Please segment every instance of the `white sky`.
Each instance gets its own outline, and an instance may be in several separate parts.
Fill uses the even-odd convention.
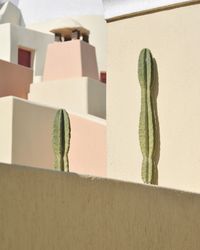
[[[21,9],[24,19],[27,24],[46,20],[61,17],[81,15],[103,15],[103,5],[101,0],[55,0],[57,1],[49,0],[9,0],[16,5]],[[4,2],[6,0],[0,0],[0,2]]]
[[[21,10],[24,17],[25,23],[29,24],[56,18],[69,16],[84,15],[104,15],[102,0],[9,0],[18,6]],[[147,9],[152,7],[159,6],[176,2],[181,2],[187,0],[106,0],[105,3],[109,13],[105,12],[105,16],[111,16],[116,14],[119,15],[123,13],[129,12],[129,9],[134,10],[142,10],[143,8]],[[126,5],[122,5],[119,7],[122,2],[126,3]],[[5,1],[7,0],[0,0],[0,3]],[[112,8],[108,8],[111,4]]]

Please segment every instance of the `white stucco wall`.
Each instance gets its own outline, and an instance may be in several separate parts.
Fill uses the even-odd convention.
[[[10,24],[1,24],[0,27],[0,39],[1,43],[0,52],[0,59],[1,59],[12,62],[17,64],[18,62],[18,48],[20,47],[32,50],[33,52],[34,60],[33,58],[34,65],[33,63],[34,74],[35,76],[43,74],[44,64],[46,56],[46,52],[48,44],[53,42],[54,40],[54,36],[50,34],[43,34],[43,33],[32,30],[26,29],[26,28]]]
[[[34,75],[41,75],[43,74],[44,64],[45,61],[47,48],[48,44],[53,42],[54,40],[54,36],[49,34],[43,34],[43,33],[27,29],[26,29],[22,27],[11,25],[11,62],[16,63],[17,63],[18,59],[18,47],[23,47],[32,49],[34,52],[34,66],[33,64],[34,71]]]
[[[0,50],[0,59],[7,61],[11,61],[11,39],[10,24],[8,23],[4,24],[1,24],[0,27],[0,39],[1,43]]]
[[[1,1],[0,4],[0,24],[3,23],[10,23],[18,25],[24,26],[24,22],[22,14],[19,8],[11,2],[9,1],[5,1],[5,3],[1,5]]]

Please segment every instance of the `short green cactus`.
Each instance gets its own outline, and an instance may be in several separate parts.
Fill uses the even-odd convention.
[[[69,115],[68,114],[65,110],[61,109],[59,110],[58,110],[55,116],[53,127],[52,141],[55,158],[54,165],[55,169],[61,170],[62,171],[69,172],[68,151],[69,153],[70,144],[71,132]]]
[[[138,76],[141,88],[141,109],[139,127],[139,135],[140,145],[143,157],[142,168],[142,180],[146,183],[151,184],[153,180],[153,161],[154,143],[155,145],[154,138],[154,114],[152,108],[151,92],[151,88],[153,83],[153,60],[151,52],[149,49],[143,49],[140,54],[138,64]]]

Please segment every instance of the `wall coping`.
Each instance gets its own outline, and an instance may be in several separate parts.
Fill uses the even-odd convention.
[[[200,4],[200,0],[147,0],[134,0],[136,1],[130,0],[103,0],[104,10],[104,16],[107,22],[117,21],[118,20],[141,15],[148,14],[159,11],[171,9],[186,6],[196,4]]]

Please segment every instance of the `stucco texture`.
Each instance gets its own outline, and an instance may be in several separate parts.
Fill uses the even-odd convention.
[[[56,42],[48,46],[47,52],[44,69],[43,79],[44,81],[64,79],[66,78],[86,76],[97,80],[99,79],[98,72],[96,57],[95,48],[89,44],[83,41],[76,39],[78,40],[73,40],[65,42]]]
[[[91,115],[105,119],[106,117],[106,85],[100,81],[87,77],[73,77],[59,80],[49,81],[43,81],[36,84],[31,84],[28,99],[32,101],[40,103],[43,105],[47,105],[57,107],[61,107],[66,109],[72,112],[82,115]]]
[[[34,76],[39,76],[43,75],[45,61],[47,48],[48,44],[54,42],[54,35],[46,34],[15,25],[9,23],[5,23],[0,25],[0,38],[1,42],[0,55],[0,59],[8,61],[13,63],[18,64],[18,48],[23,48],[32,52],[32,67],[34,71]]]
[[[142,157],[139,145],[139,137],[138,133],[139,127],[140,101],[140,87],[137,74],[139,52],[144,48],[150,48],[157,63],[158,79],[157,94],[158,131],[157,129],[158,143],[156,154],[156,160],[158,163],[158,184],[170,187],[194,191],[200,191],[200,184],[199,179],[200,169],[199,165],[200,161],[200,142],[199,138],[200,116],[200,100],[199,96],[200,90],[200,61],[199,63],[200,53],[199,47],[200,41],[200,31],[196,28],[200,23],[200,4],[168,10],[167,10],[125,19],[108,23],[108,71],[107,98],[108,146],[108,176],[115,178],[141,182],[141,169]]]
[[[99,71],[106,71],[106,58],[107,54],[106,50],[107,34],[107,30],[106,23],[104,19],[104,16],[101,15],[97,16],[93,14],[94,15],[90,15],[72,16],[74,17],[72,18],[81,23],[82,26],[86,28],[90,31],[89,42],[90,44],[94,46],[96,50],[97,62]],[[55,19],[51,19],[46,21],[29,24],[28,23],[28,27],[34,30],[40,31],[43,32],[49,32],[55,24],[55,22],[59,22],[61,20],[63,23],[65,20],[65,18],[57,18]],[[69,18],[66,18],[66,24],[68,19]]]
[[[29,89],[33,79],[33,73],[32,69],[26,67],[1,60],[0,61],[0,97],[9,96],[14,96],[26,99],[28,98]]]
[[[0,114],[2,118],[2,122],[0,124],[0,162],[10,163],[34,167],[53,169],[54,155],[51,141],[54,117],[57,109],[32,103],[18,98],[8,97],[0,98]],[[106,124],[104,120],[85,116],[79,116],[75,114],[70,114],[71,128],[71,138],[69,156],[69,161],[70,171],[84,174],[88,174],[98,176],[106,176]]]
[[[200,242],[199,233],[200,229],[199,218],[200,195],[196,194],[130,183],[81,176],[74,174],[67,174],[56,171],[50,171],[17,166],[8,166],[0,164],[0,243],[2,250],[33,250],[44,249],[53,250],[57,249],[62,250],[123,250],[131,250],[135,249],[140,250],[167,250],[171,249],[176,250],[200,250]]]

